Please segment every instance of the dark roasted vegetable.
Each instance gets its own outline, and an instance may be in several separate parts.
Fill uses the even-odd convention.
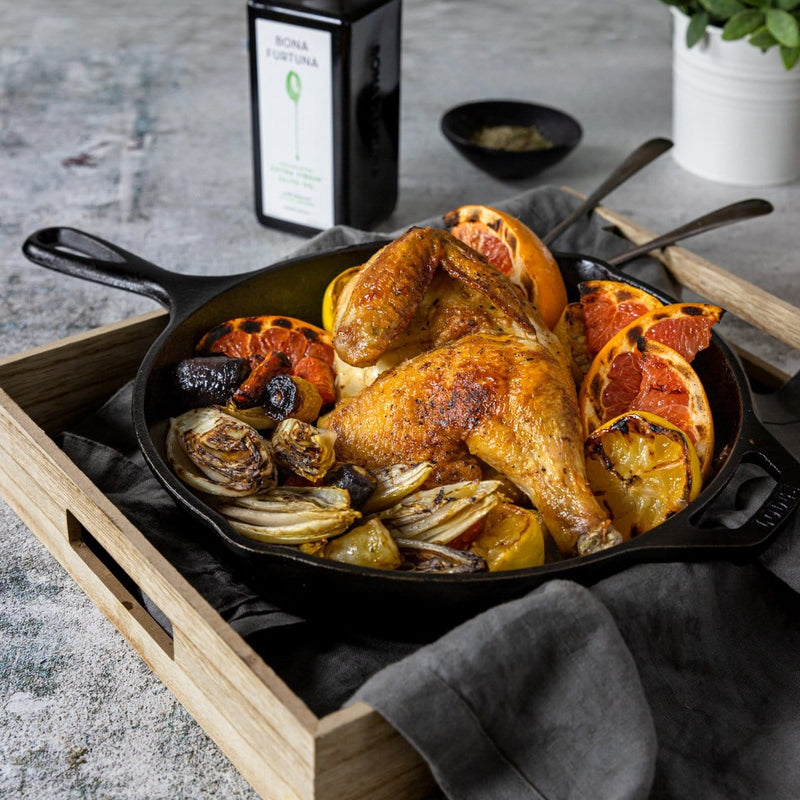
[[[284,375],[277,375],[268,382],[261,404],[266,416],[274,420],[281,420],[291,417],[310,422],[316,420],[322,405],[322,399],[320,393],[314,385],[305,379],[294,376]]]
[[[230,399],[237,388],[250,374],[250,367],[246,359],[223,356],[209,356],[185,359],[176,365],[174,371],[174,389],[180,401],[187,407],[198,407],[214,405],[224,405]]]
[[[264,399],[269,382],[278,375],[288,375],[292,369],[292,363],[288,356],[281,352],[276,351],[263,358],[255,365],[247,378],[237,389],[233,395],[233,401],[237,408],[241,409],[250,408],[261,405]]]
[[[366,468],[358,465],[348,464],[337,464],[333,469],[328,472],[325,481],[326,485],[337,486],[346,490],[350,493],[352,507],[360,509],[377,487],[377,479],[374,473]]]

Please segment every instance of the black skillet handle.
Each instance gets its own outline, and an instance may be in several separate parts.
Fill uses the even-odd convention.
[[[689,549],[723,557],[754,549],[766,543],[773,533],[784,524],[800,504],[800,462],[752,415],[745,423],[742,433],[742,442],[732,456],[737,461],[731,465],[731,475],[741,464],[751,463],[762,467],[776,482],[771,492],[759,507],[737,528],[718,526],[704,527],[694,522],[714,500],[713,496],[704,502],[692,515],[688,523],[665,533],[663,540],[659,542],[660,537],[654,536],[650,544],[658,548]],[[656,534],[660,531],[657,527],[651,533]]]
[[[22,247],[24,255],[34,263],[61,273],[144,295],[173,310],[181,299],[199,282],[204,283],[206,279],[195,276],[187,276],[163,269],[111,243],[87,233],[67,227],[52,227],[39,230],[28,237]]]

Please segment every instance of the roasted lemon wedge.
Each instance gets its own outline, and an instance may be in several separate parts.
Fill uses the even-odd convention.
[[[648,412],[636,411],[623,414],[602,425],[586,439],[587,474],[593,493],[607,509],[617,529],[626,539],[652,529],[683,509],[699,494],[702,482],[700,462],[696,451],[686,434],[667,420]]]
[[[500,571],[540,566],[545,563],[545,531],[540,518],[536,512],[510,503],[499,503],[486,516],[482,532],[472,543],[469,549],[484,559],[490,571]]]
[[[361,268],[360,266],[355,266],[345,270],[336,276],[327,286],[323,296],[322,307],[322,321],[324,330],[328,332],[332,332],[335,318],[335,310],[343,289],[350,280],[358,273]]]

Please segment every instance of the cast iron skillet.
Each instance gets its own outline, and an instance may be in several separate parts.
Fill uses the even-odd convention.
[[[754,554],[775,533],[800,501],[800,465],[755,418],[746,378],[737,358],[716,332],[708,349],[698,354],[694,364],[708,392],[714,416],[717,445],[714,476],[691,506],[657,528],[615,548],[584,557],[516,571],[462,575],[433,575],[373,570],[319,559],[285,547],[264,544],[242,537],[177,478],[168,465],[163,453],[165,418],[177,411],[166,404],[165,376],[172,365],[191,354],[200,335],[226,319],[242,316],[281,313],[319,324],[321,297],[328,282],[346,267],[362,263],[383,243],[371,243],[293,259],[251,273],[222,277],[190,276],[167,271],[94,236],[70,228],[48,228],[32,234],[22,248],[29,260],[56,271],[143,294],[169,309],[169,324],[147,352],[135,379],[132,412],[137,437],[145,458],[159,480],[178,503],[215,532],[227,548],[240,558],[256,589],[285,607],[309,614],[327,613],[367,626],[373,621],[400,629],[408,625],[420,636],[424,630],[441,630],[495,604],[520,596],[551,578],[563,578],[589,583],[633,563],[711,558],[740,559]],[[735,529],[703,524],[700,518],[742,462],[758,463],[776,482],[769,496],[747,521]],[[647,290],[668,303],[671,298],[595,258],[572,254],[555,254],[573,300],[577,297],[576,285],[585,280],[613,278]]]

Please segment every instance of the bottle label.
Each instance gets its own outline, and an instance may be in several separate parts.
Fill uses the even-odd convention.
[[[259,18],[255,22],[261,169],[262,210],[265,215],[322,230],[334,224],[333,104],[332,91],[332,45],[330,32]]]

